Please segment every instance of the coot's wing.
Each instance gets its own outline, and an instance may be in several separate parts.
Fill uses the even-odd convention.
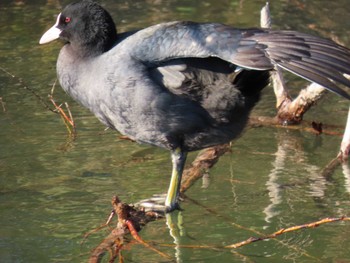
[[[157,84],[161,87],[164,87],[166,91],[178,96],[189,99],[192,104],[197,104],[206,110],[217,124],[222,124],[231,122],[242,110],[247,111],[259,99],[258,95],[263,88],[268,85],[269,77],[268,71],[245,70],[234,66],[233,64],[216,57],[208,57],[206,58],[189,58],[173,59],[160,63],[155,67],[148,67],[149,77]]]
[[[133,56],[143,62],[152,64],[176,58],[197,57],[217,57],[243,68],[255,70],[271,70],[278,66],[306,79],[319,84],[332,91],[350,99],[350,95],[339,87],[340,83],[350,88],[350,82],[343,74],[350,75],[350,52],[347,48],[340,46],[329,40],[292,31],[275,31],[259,29],[235,29],[225,25],[212,23],[201,24],[190,22],[170,22],[172,23],[161,24],[139,31],[132,37],[133,44],[137,45],[133,52]]]
[[[259,43],[266,45],[265,51],[270,59],[274,64],[306,79],[315,82],[336,93],[350,99],[350,95],[334,83],[338,83],[350,87],[350,80],[343,75],[350,75],[350,50],[335,43],[333,41],[293,31],[268,31],[264,34],[257,34],[252,37]]]

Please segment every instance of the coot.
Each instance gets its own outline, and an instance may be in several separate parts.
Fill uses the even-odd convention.
[[[260,92],[269,82],[269,72],[277,67],[284,69],[322,86],[349,99],[350,95],[338,86],[340,84],[350,88],[350,82],[343,74],[350,75],[350,50],[329,40],[293,31],[278,31],[262,29],[238,29],[219,23],[172,22],[159,24],[133,32],[117,33],[114,23],[108,12],[95,2],[85,0],[67,6],[58,16],[55,25],[46,32],[40,40],[40,45],[59,38],[65,43],[60,52],[57,63],[57,72],[59,81],[63,89],[77,101],[94,113],[99,120],[107,126],[117,130],[134,140],[165,148],[171,151],[173,167],[170,185],[165,202],[165,210],[168,212],[178,208],[178,193],[187,152],[227,142],[238,136],[246,124],[249,113],[259,99]]]

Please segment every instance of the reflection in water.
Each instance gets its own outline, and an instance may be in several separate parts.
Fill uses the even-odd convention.
[[[285,150],[281,144],[279,144],[277,149],[275,161],[272,163],[273,167],[272,172],[268,175],[269,179],[266,183],[267,188],[270,199],[271,204],[270,204],[262,211],[266,214],[265,219],[266,223],[270,223],[270,219],[279,214],[279,212],[277,209],[277,205],[281,203],[282,199],[282,197],[280,191],[280,186],[278,183],[278,174],[280,169],[283,169],[286,156],[286,154]]]
[[[269,179],[266,184],[271,203],[262,211],[265,213],[265,222],[270,223],[272,218],[276,216],[280,213],[278,206],[282,201],[283,185],[278,183],[278,177],[279,173],[283,173],[288,170],[287,165],[291,164],[302,168],[306,172],[308,184],[310,188],[309,192],[310,196],[318,198],[324,197],[327,182],[320,172],[320,168],[309,163],[304,150],[300,144],[300,140],[294,137],[287,132],[283,132],[278,134],[277,138],[278,142],[278,148],[275,154],[275,159],[272,163],[273,168],[269,175]]]
[[[327,187],[327,182],[320,172],[320,171],[319,167],[313,165],[307,164],[305,164],[305,169],[309,175],[309,178],[311,182],[309,183],[311,188],[309,192],[311,196],[320,198],[324,197],[325,191]]]
[[[179,239],[185,235],[185,230],[183,226],[183,221],[182,212],[180,211],[175,211],[172,213],[167,213],[166,216],[166,223],[168,227],[170,236],[173,238],[173,242],[175,245],[175,258],[177,263],[179,263],[183,262],[182,258],[180,244],[181,246],[180,240],[182,239]]]
[[[346,189],[347,192],[350,193],[350,168],[348,163],[343,163],[342,166],[342,171],[344,175],[345,179],[345,181],[344,185]]]

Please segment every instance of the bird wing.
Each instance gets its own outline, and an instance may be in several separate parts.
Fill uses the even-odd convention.
[[[235,68],[230,66],[231,64],[218,58],[210,57],[212,58],[186,58],[169,60],[149,69],[149,73],[152,80],[160,86],[164,88],[171,93],[181,97],[189,99],[193,104],[197,104],[204,108],[216,122],[228,122],[233,111],[244,107],[244,99],[239,90],[240,86],[235,84]]]
[[[350,100],[350,95],[341,88],[339,84],[350,87],[350,81],[345,77],[350,74],[350,50],[331,41],[318,37],[292,31],[276,31],[261,29],[236,29],[223,24],[211,23],[172,22],[156,25],[139,31],[133,35],[133,44],[137,45],[132,54],[135,58],[146,64],[152,64],[177,58],[195,57],[199,58],[210,57],[217,57],[243,68],[254,70],[272,70],[276,67],[280,67],[308,80],[316,83]]]

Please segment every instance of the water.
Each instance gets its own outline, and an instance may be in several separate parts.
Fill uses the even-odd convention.
[[[117,193],[124,202],[134,202],[165,191],[168,185],[170,170],[169,152],[122,140],[116,132],[108,131],[88,112],[75,103],[57,87],[54,92],[56,102],[68,101],[78,127],[78,137],[74,141],[67,136],[67,131],[59,116],[48,110],[44,104],[51,105],[47,97],[55,81],[55,65],[60,43],[43,46],[38,45],[39,36],[55,21],[55,16],[68,1],[1,1],[0,6],[0,240],[0,262],[86,262],[92,249],[107,235],[107,231],[98,232],[83,242],[83,235],[103,223],[109,215],[111,197]],[[340,136],[316,135],[304,131],[261,127],[248,130],[232,147],[232,152],[224,155],[210,173],[210,184],[206,189],[199,180],[186,194],[190,197],[181,205],[185,211],[172,213],[173,220],[180,218],[183,222],[182,236],[178,238],[179,244],[222,246],[245,240],[251,236],[271,233],[282,228],[314,221],[326,217],[336,217],[349,214],[350,179],[339,166],[329,179],[322,176],[322,172],[331,159],[336,156],[341,140]],[[256,243],[236,250],[156,247],[183,262],[349,262],[349,223],[334,223],[317,228],[290,233],[273,240]],[[111,12],[121,31],[170,20],[216,21],[238,26],[258,26],[259,9],[266,1],[109,1],[101,2]],[[306,1],[279,1],[271,4],[275,27],[293,29],[334,38],[349,46],[349,6],[346,1]],[[334,125],[344,125],[349,103],[334,95],[328,95],[306,115],[306,119]],[[161,244],[171,244],[175,241],[169,232],[164,219],[147,225],[141,233],[143,238]],[[140,245],[135,245],[123,252],[126,262],[166,262],[167,260]],[[271,89],[267,89],[253,115],[274,116],[274,99]],[[294,89],[305,83],[293,78]],[[39,101],[30,90],[34,91],[45,102]],[[196,153],[191,153],[190,160],[195,159]]]

